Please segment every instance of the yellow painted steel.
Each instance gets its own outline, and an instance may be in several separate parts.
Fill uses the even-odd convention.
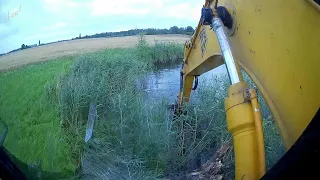
[[[234,56],[239,63],[255,81],[266,100],[275,118],[287,149],[291,147],[304,130],[315,114],[320,105],[320,76],[319,72],[320,66],[320,55],[319,51],[320,37],[320,12],[309,2],[305,0],[235,0],[229,1],[221,1],[220,5],[227,4],[233,5],[237,26],[235,34],[230,39],[233,49]]]
[[[252,107],[252,111],[254,116],[255,124],[257,135],[259,159],[259,165],[260,169],[259,170],[259,174],[261,175],[265,174],[266,170],[265,152],[264,147],[264,137],[262,127],[262,120],[260,106],[258,102],[258,97],[256,92],[254,89],[250,89],[249,91],[248,89],[248,95],[251,97],[249,97]]]
[[[228,97],[225,102],[225,106],[228,126],[228,130],[230,131],[233,136],[234,149],[235,155],[235,173],[236,179],[258,179],[262,177],[265,173],[265,163],[264,150],[263,145],[259,136],[259,129],[261,132],[261,118],[256,119],[255,113],[258,112],[253,112],[253,108],[258,108],[255,103],[255,107],[251,105],[250,99],[257,101],[254,90],[249,90],[248,94],[246,92],[249,88],[248,84],[242,81],[238,83],[231,86],[228,91]],[[263,143],[263,137],[262,140]]]
[[[249,74],[266,101],[276,121],[287,150],[291,147],[305,129],[320,106],[320,60],[319,50],[320,44],[320,7],[313,0],[219,0],[219,5],[227,7],[234,17],[235,27],[235,32],[230,38],[232,52],[237,64]],[[247,102],[242,94],[248,86],[241,82],[230,87],[228,97],[226,101],[226,111],[229,131],[233,134],[235,151],[236,171],[236,179],[259,179],[265,172],[264,147],[260,111],[255,111],[260,108],[253,90],[249,90],[251,95]],[[193,80],[192,76],[201,74],[222,64],[223,63],[216,37],[212,29],[208,26],[203,26],[199,23],[198,27],[190,42],[186,43],[183,73],[184,73],[184,85],[180,94],[179,106],[189,99]]]
[[[184,79],[183,78],[184,85],[183,90],[179,95],[179,102],[188,102],[189,100],[190,95],[191,93],[194,77],[195,76],[193,76],[188,75],[183,77]],[[183,104],[178,104],[181,105]]]
[[[315,114],[320,105],[320,75],[318,71],[320,68],[320,53],[318,52],[320,41],[320,12],[316,4],[306,0],[220,0],[218,5],[224,5],[231,10],[236,22],[235,34],[229,38],[233,49],[233,55],[240,65],[249,75],[252,78],[266,100],[277,123],[286,148],[290,148],[301,134]],[[198,64],[197,69],[205,69],[200,72],[209,70],[199,64],[204,64],[210,57],[215,56],[212,60],[217,65],[221,64],[213,59],[218,59],[220,51],[218,44],[213,31],[207,26],[203,26],[199,23],[198,27],[192,41],[194,46],[190,49],[186,49],[186,54],[185,61],[187,64],[184,71],[187,72],[195,71],[196,67],[191,63]],[[208,38],[205,54],[201,54],[201,48],[199,34],[204,27]],[[215,66],[211,64],[210,68]]]
[[[218,46],[216,36],[212,29],[208,26],[199,26],[194,36],[194,39],[191,39],[190,42],[187,42],[185,48],[185,58],[184,67],[181,71],[185,74],[183,88],[179,95],[179,104],[181,107],[184,102],[188,102],[190,95],[194,78],[195,75],[200,75],[221,65],[224,63],[223,59],[220,52],[220,47]],[[206,43],[207,48],[206,52],[202,55],[201,50],[200,40],[198,34],[202,31],[206,31],[207,45]]]
[[[193,48],[192,47],[189,56],[184,67],[185,70],[184,73],[189,75],[200,75],[221,65],[225,63],[224,62],[220,52],[220,48],[217,43],[217,39],[215,34],[213,30],[208,26],[201,26],[199,32],[205,31],[207,43],[206,44],[206,52],[205,52],[202,57],[201,46],[199,36],[195,36],[198,38],[194,41]],[[189,50],[189,48],[185,48],[185,52]]]

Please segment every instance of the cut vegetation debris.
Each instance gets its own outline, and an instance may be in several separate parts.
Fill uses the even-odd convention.
[[[84,179],[155,179],[159,178],[186,179],[197,169],[198,175],[229,179],[234,177],[234,162],[230,135],[227,131],[224,102],[229,84],[228,77],[223,75],[210,79],[197,90],[192,99],[185,107],[186,114],[174,119],[171,111],[167,109],[169,102],[162,99],[155,101],[149,101],[146,92],[137,85],[143,81],[147,73],[162,66],[179,63],[183,57],[183,46],[178,44],[157,42],[152,46],[148,45],[143,36],[136,47],[119,49],[108,49],[98,52],[67,58],[62,58],[40,64],[25,67],[0,74],[0,96],[1,106],[0,116],[8,123],[9,133],[5,145],[15,156],[27,163],[32,164],[38,163],[41,168],[48,171],[61,172],[68,176],[75,175]],[[265,129],[268,167],[272,166],[281,156],[282,146],[278,132],[272,119],[265,119],[263,124]],[[91,139],[86,144],[84,140],[88,119],[90,104],[96,104],[97,118],[95,122]],[[215,151],[228,147],[219,156],[219,161],[212,159]]]

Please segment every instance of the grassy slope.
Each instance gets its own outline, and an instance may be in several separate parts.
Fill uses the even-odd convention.
[[[0,74],[0,117],[7,123],[9,130],[5,143],[5,147],[12,153],[25,162],[32,164],[38,164],[37,160],[41,160],[42,169],[59,172],[62,171],[66,172],[75,170],[74,162],[68,157],[69,151],[68,145],[64,136],[64,132],[60,127],[60,122],[58,114],[55,108],[49,107],[48,102],[44,100],[44,88],[47,81],[53,80],[58,73],[67,71],[72,62],[72,58],[59,58],[57,60],[21,68],[10,72]]]

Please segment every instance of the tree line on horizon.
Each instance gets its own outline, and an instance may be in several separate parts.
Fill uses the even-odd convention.
[[[99,33],[92,35],[86,35],[82,37],[80,32],[79,36],[71,39],[64,40],[60,40],[55,42],[43,43],[40,44],[40,39],[38,46],[49,44],[66,41],[78,39],[95,38],[101,38],[116,37],[129,36],[138,35],[142,33],[145,35],[153,35],[172,34],[179,34],[192,35],[196,31],[195,30],[192,26],[182,27],[173,26],[168,29],[164,28],[164,29],[151,28],[143,29],[133,29],[125,31],[113,32],[107,32]],[[35,45],[28,45],[22,44],[20,48],[16,49],[13,50],[6,53],[0,54],[0,56],[13,52],[29,48],[35,47]]]
[[[142,33],[145,35],[152,35],[171,34],[182,34],[191,35],[193,34],[195,30],[193,27],[189,26],[185,27],[180,27],[174,26],[167,29],[166,28],[162,29],[151,28],[143,29],[133,29],[125,31],[114,32],[110,32],[98,33],[93,35],[89,35],[81,36],[81,33],[78,37],[72,38],[72,40],[76,39],[95,38],[115,37],[127,36],[138,35],[141,33]]]

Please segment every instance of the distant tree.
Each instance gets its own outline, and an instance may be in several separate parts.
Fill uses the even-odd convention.
[[[186,29],[182,27],[180,27],[179,30],[179,34],[182,34],[186,32]]]
[[[194,31],[193,27],[189,26],[186,28],[187,33],[188,32],[194,32]]]
[[[40,39],[39,41],[39,47],[40,45]]]
[[[191,26],[185,27],[180,27],[174,26],[169,29],[157,29],[153,28],[141,29],[132,29],[127,31],[113,32],[108,32],[98,33],[91,35],[86,35],[83,37],[81,37],[81,32],[78,37],[71,38],[73,39],[77,39],[92,38],[111,37],[116,37],[127,36],[138,35],[141,33],[143,33],[145,35],[149,35],[168,34],[184,34],[191,35],[193,34],[195,30]]]
[[[177,26],[174,26],[170,28],[170,32],[174,34],[178,34],[180,30]]]
[[[22,44],[21,47],[21,49],[25,49],[26,48],[25,44]]]

